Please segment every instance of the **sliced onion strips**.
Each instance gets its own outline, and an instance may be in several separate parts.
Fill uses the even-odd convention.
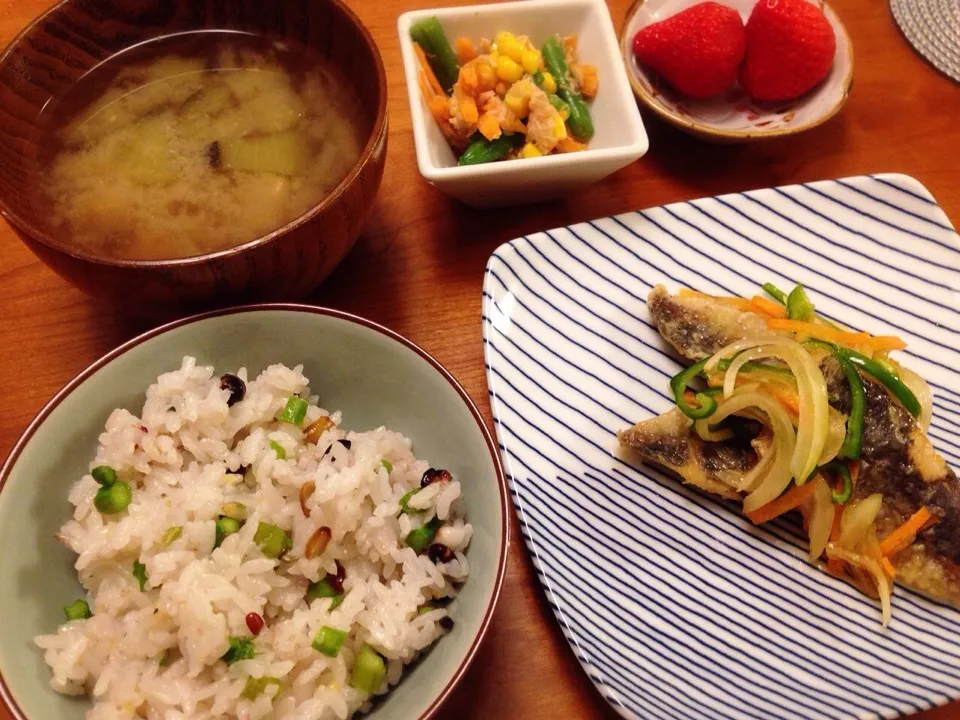
[[[756,465],[745,475],[740,480],[736,486],[739,492],[753,492],[762,481],[776,457],[775,439],[764,451],[757,450],[760,457]]]
[[[809,512],[808,516],[809,554],[810,560],[814,561],[822,555],[828,543],[834,520],[836,509],[832,501],[832,494],[829,486],[819,473],[813,480],[816,484],[813,495],[807,500]]]
[[[845,561],[855,568],[859,568],[869,574],[875,582],[878,596],[881,604],[882,623],[885,628],[888,624],[891,618],[892,583],[877,559],[867,552],[856,552],[840,547],[833,543],[829,543],[826,548],[827,556]]]
[[[899,371],[900,380],[913,392],[920,404],[921,408],[917,421],[922,431],[927,432],[929,427],[932,415],[932,396],[930,388],[926,380],[916,373],[907,368],[900,366]]]
[[[711,429],[709,419],[696,420],[694,426],[696,431],[700,438],[706,442],[721,442],[729,440],[734,437],[733,431],[728,428],[723,428],[715,430]]]
[[[875,493],[860,501],[846,507],[842,517],[838,544],[844,548],[854,550],[867,536],[881,507],[883,496],[879,493]]]
[[[803,484],[815,469],[823,453],[828,433],[829,419],[827,390],[825,380],[816,361],[800,343],[788,338],[749,338],[731,344],[717,352],[705,365],[705,370],[709,372],[724,358],[735,356],[724,378],[724,394],[728,399],[733,396],[737,374],[745,362],[773,356],[785,362],[796,378],[800,409],[795,445],[790,462],[790,472],[798,485]]]
[[[843,415],[833,408],[829,406],[828,411],[829,415],[827,435],[824,448],[818,461],[818,466],[823,466],[835,458],[843,445],[846,435],[846,421]]]
[[[749,392],[741,391],[720,403],[710,419],[711,424],[718,424],[731,415],[740,413],[747,408],[756,408],[764,413],[774,434],[774,446],[768,453],[773,453],[772,465],[758,486],[744,498],[743,509],[747,514],[778,497],[789,484],[792,477],[790,465],[796,446],[796,433],[787,412],[772,398],[757,391]]]

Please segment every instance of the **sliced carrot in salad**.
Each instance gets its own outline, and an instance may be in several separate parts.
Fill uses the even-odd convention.
[[[499,122],[494,114],[486,112],[479,116],[477,123],[477,129],[486,139],[493,140],[499,137],[502,133]]]
[[[414,50],[418,60],[421,70],[421,77],[425,79],[429,88],[433,91],[433,94],[441,95],[445,95],[444,91],[428,61],[422,48],[417,43],[413,43]]]
[[[454,50],[461,65],[464,65],[477,57],[477,51],[469,37],[461,36],[454,39]]]

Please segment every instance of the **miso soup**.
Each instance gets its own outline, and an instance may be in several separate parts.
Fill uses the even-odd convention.
[[[306,49],[248,35],[221,32],[188,34],[161,39],[106,61],[44,112],[46,190],[43,209],[52,235],[92,255],[117,259],[161,259],[180,258],[226,249],[259,237],[297,218],[331,192],[356,164],[365,140],[363,116],[358,93],[334,65]]]

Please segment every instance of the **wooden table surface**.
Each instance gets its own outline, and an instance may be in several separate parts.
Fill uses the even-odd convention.
[[[439,359],[461,382],[490,421],[481,344],[480,305],[482,275],[486,259],[499,244],[519,235],[601,216],[720,193],[884,171],[909,173],[927,186],[956,225],[960,220],[960,88],[927,64],[909,46],[896,27],[885,0],[833,0],[833,5],[852,36],[856,59],[853,93],[841,113],[823,126],[796,137],[759,144],[720,146],[703,143],[675,130],[645,111],[651,149],[643,159],[570,200],[515,209],[496,214],[473,211],[449,200],[422,180],[417,172],[396,28],[398,13],[430,2],[347,0],[372,31],[388,68],[390,133],[386,171],[374,213],[357,247],[310,301],[368,317],[408,337]],[[0,222],[0,456],[5,456],[32,417],[57,390],[98,357],[151,326],[150,322],[124,317],[88,299],[47,269]],[[616,718],[589,682],[565,642],[535,576],[514,519],[507,577],[490,632],[468,674],[439,715],[443,718]],[[31,18],[52,4],[49,0],[0,0],[0,45],[5,45]],[[960,715],[960,703],[916,716],[920,720],[943,720]],[[610,2],[615,25],[621,27],[629,0]]]

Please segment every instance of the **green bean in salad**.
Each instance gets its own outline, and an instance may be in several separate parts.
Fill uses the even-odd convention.
[[[460,66],[456,56],[437,17],[429,17],[414,24],[411,28],[410,33],[412,38],[422,49],[430,66],[445,92],[449,94],[458,77]]]
[[[580,93],[572,88],[569,77],[569,70],[566,63],[564,51],[557,36],[551,36],[542,44],[541,53],[544,64],[557,83],[557,95],[569,108],[569,115],[566,122],[571,133],[579,139],[584,140],[592,138],[595,131],[589,110]]]

